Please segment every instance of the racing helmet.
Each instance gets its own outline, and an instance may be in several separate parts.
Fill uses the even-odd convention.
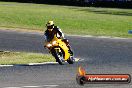
[[[48,21],[46,25],[46,26],[48,30],[52,30],[54,26],[54,22],[52,21]]]

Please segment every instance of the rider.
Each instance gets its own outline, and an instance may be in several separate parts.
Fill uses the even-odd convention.
[[[45,38],[45,39],[47,42],[51,41],[54,37],[55,34],[60,40],[61,38],[63,42],[64,40],[64,42],[67,46],[69,49],[69,51],[72,57],[73,53],[73,50],[72,52],[71,47],[68,40],[65,38],[64,39],[64,35],[61,30],[58,26],[55,26],[53,21],[48,21],[46,25],[47,29],[44,34]]]

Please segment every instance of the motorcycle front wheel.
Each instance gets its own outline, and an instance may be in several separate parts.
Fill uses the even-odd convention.
[[[57,52],[56,50],[52,50],[52,54],[55,58],[57,63],[58,62],[60,65],[64,65],[65,61],[64,61],[62,52]]]

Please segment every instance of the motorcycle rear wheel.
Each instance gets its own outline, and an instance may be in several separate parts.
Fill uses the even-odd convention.
[[[75,61],[73,56],[72,56],[66,61],[70,64],[73,64]]]

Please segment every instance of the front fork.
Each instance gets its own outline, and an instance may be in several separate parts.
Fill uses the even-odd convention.
[[[54,50],[50,50],[50,53],[54,56],[55,51],[58,55],[63,56],[63,55],[60,48],[54,48]],[[64,61],[64,56],[63,59]]]

